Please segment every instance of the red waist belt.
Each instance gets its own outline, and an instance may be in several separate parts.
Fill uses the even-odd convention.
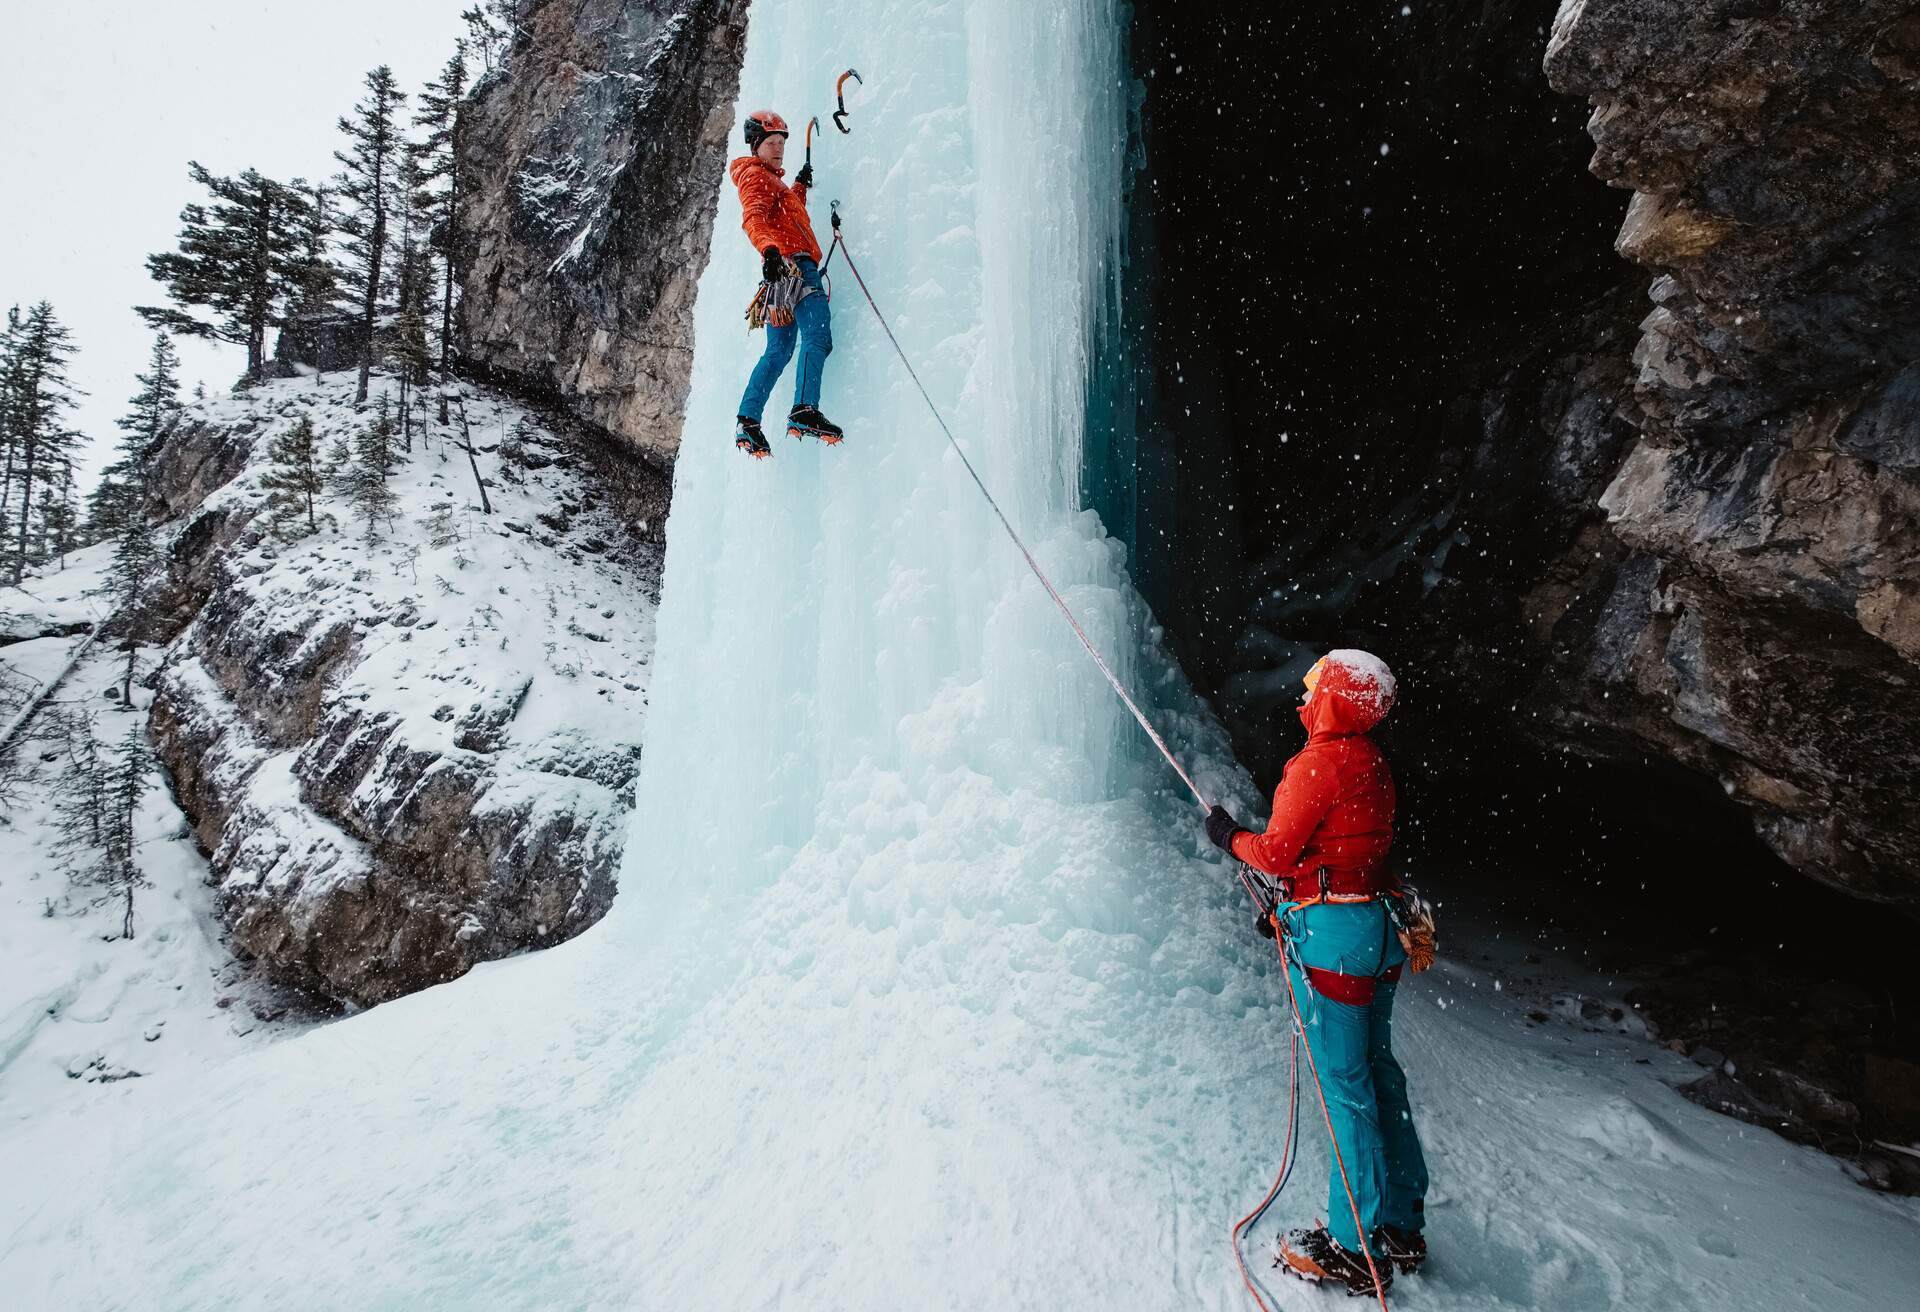
[[[1303,970],[1315,990],[1332,1000],[1349,1005],[1362,1006],[1371,1005],[1378,982],[1397,982],[1401,975],[1403,965],[1397,964],[1378,976],[1356,975],[1308,966],[1303,964]]]

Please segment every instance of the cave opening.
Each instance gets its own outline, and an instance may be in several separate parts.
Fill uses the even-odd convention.
[[[1584,104],[1554,92],[1541,71],[1555,0],[1370,0],[1343,6],[1248,7],[1223,0],[1137,0],[1130,43],[1137,89],[1119,379],[1133,403],[1096,418],[1114,430],[1091,444],[1089,498],[1130,551],[1134,577],[1191,680],[1221,715],[1261,789],[1270,791],[1301,736],[1289,712],[1306,664],[1332,645],[1374,649],[1400,672],[1404,706],[1380,736],[1401,781],[1401,850],[1409,869],[1441,871],[1456,897],[1597,968],[1637,978],[1670,1032],[1694,1033],[1692,1011],[1745,1008],[1748,1052],[1812,1071],[1860,1099],[1868,1055],[1920,1059],[1920,988],[1902,967],[1912,922],[1806,878],[1778,859],[1714,782],[1642,752],[1594,753],[1530,730],[1524,702],[1526,623],[1509,589],[1590,523],[1598,485],[1559,504],[1530,490],[1544,478],[1538,455],[1499,447],[1515,426],[1512,378],[1540,379],[1546,353],[1588,343],[1626,370],[1651,275],[1612,250],[1628,198],[1590,176]],[[1769,1048],[1769,1032],[1813,1029],[1819,1040]]]

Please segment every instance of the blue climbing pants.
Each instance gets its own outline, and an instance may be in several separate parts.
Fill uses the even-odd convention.
[[[1329,1113],[1362,1222],[1369,1234],[1381,1222],[1414,1232],[1423,1229],[1428,1173],[1409,1104],[1405,1074],[1391,1051],[1391,1016],[1397,984],[1379,980],[1369,1005],[1340,1003],[1316,991],[1301,965],[1355,975],[1377,975],[1406,959],[1383,905],[1377,902],[1353,904],[1323,903],[1283,912],[1290,939],[1290,974],[1305,1033],[1314,1054]],[[1333,1238],[1351,1253],[1361,1251],[1353,1216],[1337,1167],[1331,1164],[1326,1219]]]
[[[822,288],[820,272],[813,259],[802,256],[795,259],[805,286],[810,289],[796,304],[793,323],[782,327],[767,325],[765,347],[748,380],[737,414],[760,422],[774,387],[794,353],[797,341],[800,357],[794,397],[794,405],[818,406],[824,364],[832,346],[828,297]]]

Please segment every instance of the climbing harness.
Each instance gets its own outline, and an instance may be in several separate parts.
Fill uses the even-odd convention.
[[[850,78],[864,85],[864,81],[856,70],[849,68],[839,76],[836,82],[836,91],[837,109],[831,116],[836,126],[842,134],[851,134],[844,121],[848,113],[844,100],[844,83]]]

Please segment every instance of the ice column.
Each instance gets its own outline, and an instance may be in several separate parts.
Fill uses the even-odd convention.
[[[724,187],[697,313],[696,367],[675,488],[643,783],[625,883],[627,911],[695,887],[718,892],[763,887],[810,837],[835,788],[861,770],[895,772],[911,794],[960,767],[1008,788],[1089,801],[1124,787],[1139,740],[965,476],[866,306],[843,257],[831,262],[835,340],[822,406],[850,435],[837,451],[780,436],[791,374],[767,411],[775,458],[752,463],[731,447],[732,415],[762,337],[742,327],[758,270],[731,186]],[[814,223],[825,244],[829,200],[842,201],[848,245],[916,368],[995,493],[1122,671],[1132,675],[1130,602],[1116,549],[1076,507],[1090,347],[1117,256],[1125,140],[1124,13],[1112,2],[911,4],[858,0],[826,7],[761,0],[754,6],[737,123],[750,108],[773,107],[795,127],[788,172],[799,169],[803,123],[816,112]],[[832,129],[832,81],[846,66],[860,69],[866,84],[848,83],[852,136]]]

